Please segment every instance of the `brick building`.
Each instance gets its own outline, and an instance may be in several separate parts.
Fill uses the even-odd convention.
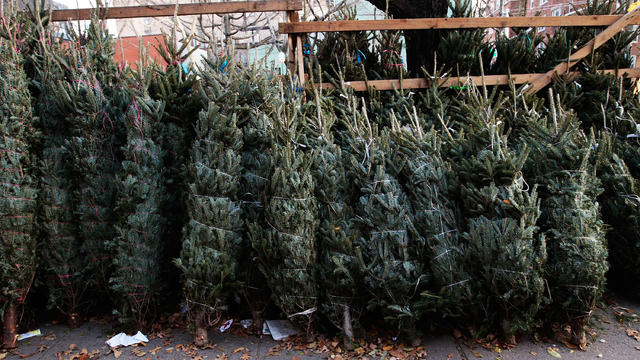
[[[479,12],[486,17],[494,17],[501,16],[502,9],[502,16],[566,16],[575,15],[576,10],[586,5],[587,0],[486,0],[485,7]],[[637,37],[636,40],[632,45],[632,52],[634,65],[637,57],[640,52],[640,48]],[[536,29],[540,35],[552,34],[555,28],[551,27],[540,27]],[[489,36],[494,37],[493,29],[489,29]],[[502,31],[508,31],[507,28]]]

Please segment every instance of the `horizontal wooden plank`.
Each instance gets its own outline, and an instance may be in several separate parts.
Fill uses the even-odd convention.
[[[279,23],[279,30],[281,34],[296,33],[331,32],[396,30],[443,29],[474,28],[534,27],[549,26],[549,27],[562,26],[572,27],[579,26],[609,26],[622,17],[622,15],[591,15],[587,16],[534,16],[512,17],[464,18],[431,18],[409,19],[363,20],[321,21],[293,23]]]
[[[257,12],[268,12],[298,10],[302,9],[302,0],[271,0],[269,1],[247,1],[186,4],[178,4],[177,15],[218,14]],[[107,8],[106,19],[116,19],[146,17],[160,17],[173,16],[176,9],[176,4],[169,5],[158,5],[115,7]],[[91,11],[96,9],[74,9],[52,10],[52,21],[87,20],[91,19]]]
[[[345,82],[345,85],[352,88],[356,91],[367,91],[369,87],[373,87],[377,90],[410,89],[421,89],[430,87],[432,82],[422,78],[400,79],[389,80],[355,81]],[[507,85],[510,78],[518,85],[532,82],[543,74],[539,73],[533,73],[531,74],[493,75],[488,75],[484,76],[484,83],[489,86],[494,85]],[[483,83],[483,76],[471,76],[469,77],[454,77],[438,79],[440,87],[461,86],[472,84],[479,86]],[[619,76],[625,75],[630,78],[640,78],[640,68],[626,68],[628,69],[610,70],[605,70],[601,73],[608,74],[616,74]],[[324,89],[332,89],[336,87],[331,83],[323,83],[315,85]],[[578,71],[570,73],[577,75]]]

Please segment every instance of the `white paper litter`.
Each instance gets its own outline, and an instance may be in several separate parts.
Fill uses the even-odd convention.
[[[270,334],[275,341],[281,340],[293,335],[297,334],[297,331],[290,321],[286,320],[265,320],[263,327],[263,334]]]
[[[128,346],[144,342],[149,342],[148,338],[143,334],[139,330],[135,335],[131,336],[127,335],[124,333],[120,333],[114,336],[105,342],[109,345],[109,346],[113,348],[121,346]]]
[[[29,331],[29,332],[18,335],[17,338],[18,341],[33,337],[42,335],[40,329],[36,329],[38,330]]]

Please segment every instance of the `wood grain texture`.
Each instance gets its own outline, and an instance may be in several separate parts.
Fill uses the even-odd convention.
[[[627,26],[635,24],[640,20],[640,8],[636,9],[628,13],[623,16],[597,35],[590,41],[570,56],[568,60],[559,64],[549,71],[531,82],[531,86],[525,90],[530,93],[536,93],[548,85],[552,80],[554,74],[564,74],[582,59],[589,55],[596,49],[613,37]]]
[[[192,4],[181,4],[177,5],[177,15],[221,14],[234,13],[259,12],[273,12],[277,11],[302,10],[302,0],[272,0],[270,1],[246,1]],[[173,16],[176,12],[176,4],[170,5],[152,5],[142,6],[112,7],[106,9],[106,19],[116,19],[146,17],[162,17]],[[91,18],[91,12],[96,9],[66,9],[62,10],[52,10],[51,15],[51,21],[88,20]]]
[[[478,28],[530,27],[545,26],[564,26],[568,27],[583,26],[609,26],[624,16],[620,15],[590,15],[588,16],[534,16],[512,17],[468,18],[432,18],[410,19],[364,20],[323,21],[292,23],[279,23],[279,29],[280,33],[342,32],[353,31],[404,30],[437,29]],[[636,19],[633,24],[639,24]]]
[[[483,76],[470,76],[468,77],[454,77],[429,80],[422,78],[418,78],[385,80],[357,81],[345,82],[345,86],[353,88],[356,91],[367,91],[370,86],[377,90],[412,89],[421,89],[430,87],[433,81],[439,81],[439,87],[462,86],[466,86],[470,85],[481,86],[483,81]],[[510,80],[517,85],[530,83],[545,73],[533,73],[531,74],[493,75],[484,75],[484,83],[489,86],[498,85],[508,85]],[[626,76],[630,78],[640,78],[640,68],[626,68],[628,69],[608,70],[604,70],[600,73],[607,74],[613,74],[619,76]],[[315,85],[324,89],[333,89],[336,87],[331,83],[323,83]],[[571,72],[570,75],[579,75],[579,72]]]

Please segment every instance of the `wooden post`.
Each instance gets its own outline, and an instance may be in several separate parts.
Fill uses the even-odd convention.
[[[292,76],[297,73],[301,85],[303,85],[305,81],[304,68],[304,62],[302,44],[302,34],[288,34],[288,65],[290,73]],[[299,15],[297,11],[287,11],[287,21],[290,23],[299,23]]]
[[[568,60],[559,64],[551,70],[541,76],[533,81],[526,91],[530,93],[535,93],[548,85],[555,74],[564,74],[582,59],[589,55],[599,47],[605,43],[628,25],[632,24],[640,19],[640,9],[638,8],[623,16],[596,36],[584,46],[571,55]]]
[[[287,34],[287,47],[288,51],[287,60],[287,65],[290,73],[292,76],[295,72],[295,56],[294,43],[295,43],[293,34]],[[293,20],[298,14],[294,11],[286,11],[287,22],[289,23],[293,22]]]
[[[299,79],[301,86],[303,86],[305,82],[304,61],[303,53],[302,36],[303,35],[297,34],[296,37],[296,59]]]

